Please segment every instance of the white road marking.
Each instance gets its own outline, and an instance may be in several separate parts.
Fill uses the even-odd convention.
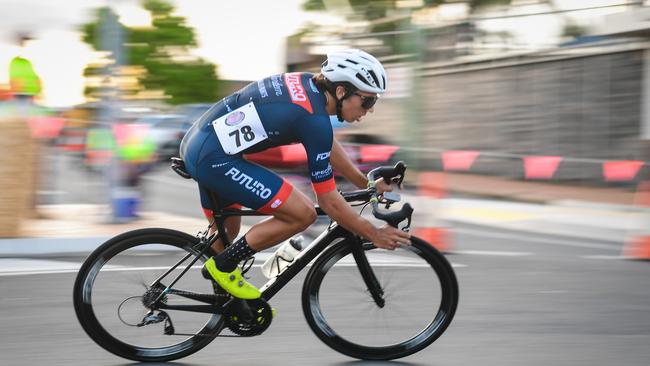
[[[609,260],[620,260],[625,259],[625,257],[620,255],[585,255],[583,256],[579,256],[579,258],[590,259]]]
[[[50,274],[62,274],[77,273],[82,263],[67,262],[48,260],[16,259],[0,259],[0,277],[5,276],[37,275]],[[412,260],[394,261],[390,262],[382,259],[374,260],[371,257],[370,261],[373,266],[378,267],[404,267],[409,268],[428,267],[428,265]],[[161,271],[169,269],[169,266],[126,267],[124,266],[109,266],[102,268],[102,272],[121,272],[144,271],[157,270]],[[259,253],[258,255],[262,254],[253,267],[260,268],[263,262],[262,258],[267,259],[272,253]],[[351,267],[356,265],[352,259],[349,261],[345,260],[336,265],[345,267]],[[467,267],[467,265],[456,263],[452,263],[452,267],[457,268]],[[194,265],[193,269],[200,269],[202,265]]]
[[[457,251],[452,251],[452,253],[457,254],[477,255],[488,256],[503,256],[512,257],[527,256],[534,255],[534,253],[524,252],[520,252],[498,251],[472,250],[459,250]]]
[[[545,244],[565,246],[581,248],[610,250],[615,251],[620,251],[621,247],[618,245],[578,243],[574,241],[565,240],[540,237],[535,236],[544,234],[529,234],[525,236],[513,233],[499,233],[463,228],[455,228],[454,232],[482,237],[499,238],[503,239],[516,240],[527,242],[533,242]],[[585,239],[580,239],[576,238],[576,240],[587,240]]]

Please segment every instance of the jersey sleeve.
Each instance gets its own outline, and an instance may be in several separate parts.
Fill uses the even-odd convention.
[[[315,192],[318,195],[336,190],[332,166],[330,163],[330,158],[333,142],[333,132],[328,116],[319,116],[311,115],[306,117],[303,121],[299,122],[301,139],[307,155],[308,163],[312,185]]]

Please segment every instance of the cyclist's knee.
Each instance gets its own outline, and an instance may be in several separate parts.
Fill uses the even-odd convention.
[[[300,226],[299,231],[303,231],[305,230],[315,222],[317,218],[317,214],[316,211],[313,206],[309,205],[311,206],[306,207],[305,210],[298,216],[300,217],[299,222]]]
[[[294,191],[288,201],[273,215],[277,218],[292,226],[295,231],[299,232],[304,230],[316,221],[317,215],[313,203],[304,194]]]
[[[305,204],[295,207],[293,211],[292,209],[291,214],[281,219],[289,224],[294,227],[296,232],[304,231],[306,229],[316,221],[317,215],[315,210],[313,206]]]

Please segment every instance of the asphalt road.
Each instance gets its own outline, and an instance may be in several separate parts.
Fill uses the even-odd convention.
[[[390,364],[421,365],[647,365],[650,357],[650,262],[623,261],[619,256],[622,243],[518,233],[458,224],[453,230],[454,253],[447,257],[455,266],[460,286],[460,304],[454,321],[442,337],[423,351]],[[0,365],[122,365],[131,363],[108,353],[93,343],[79,326],[72,307],[72,287],[76,271],[83,257],[0,259]],[[176,363],[196,365],[320,365],[389,364],[355,361],[330,349],[313,335],[304,320],[300,304],[300,296],[302,277],[298,277],[271,301],[278,314],[270,329],[261,336],[247,339],[219,338],[203,350]],[[80,168],[80,160],[68,156],[50,156],[40,197],[41,203],[107,203],[106,184],[102,176]],[[143,179],[145,209],[182,215],[200,217],[195,183],[177,177],[161,166]]]
[[[624,261],[617,258],[620,243],[580,242],[554,237],[541,237],[459,226],[455,233],[456,254],[447,256],[455,266],[460,286],[460,303],[454,322],[441,338],[423,351],[391,364],[422,365],[647,365],[650,357],[650,267],[647,262]],[[130,363],[108,353],[93,343],[79,326],[73,311],[71,295],[75,268],[83,257],[1,259],[2,267],[12,266],[22,270],[0,277],[0,365],[121,365]],[[270,329],[261,336],[247,339],[219,338],[203,350],[177,363],[196,365],[304,365],[390,364],[386,363],[356,361],[331,350],[313,335],[304,320],[300,305],[301,276],[274,298],[271,304],[279,311]],[[50,268],[51,274],[30,274],[19,271]]]

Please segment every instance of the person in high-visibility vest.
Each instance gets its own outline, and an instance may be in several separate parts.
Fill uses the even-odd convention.
[[[35,71],[31,62],[26,58],[20,55],[15,57],[11,60],[9,69],[10,87],[15,99],[33,101],[34,97],[40,94],[41,90],[41,80]],[[29,37],[22,35],[19,38],[20,46],[24,47],[25,42],[29,40]]]

